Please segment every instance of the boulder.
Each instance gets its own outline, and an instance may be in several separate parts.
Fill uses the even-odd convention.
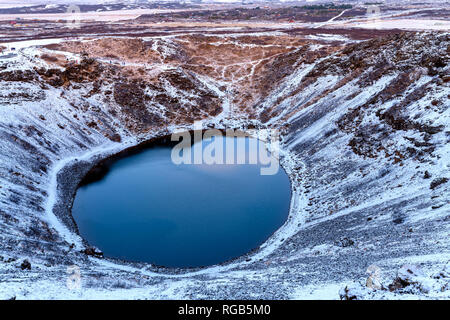
[[[408,264],[403,266],[398,270],[397,275],[392,284],[389,285],[389,290],[394,291],[405,288],[410,286],[419,290],[424,293],[428,293],[432,290],[433,284],[431,279],[416,265],[410,265]]]

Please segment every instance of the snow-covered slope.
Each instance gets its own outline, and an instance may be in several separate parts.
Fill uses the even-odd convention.
[[[430,275],[441,270],[450,259],[449,232],[450,221],[449,192],[450,164],[449,129],[449,33],[406,33],[347,45],[313,40],[294,42],[279,35],[261,34],[244,37],[234,35],[200,36],[184,35],[154,39],[102,39],[23,48],[14,56],[0,60],[0,276],[0,298],[258,298],[304,298],[309,296],[339,298],[339,288],[352,281],[366,281],[368,266],[375,265],[380,271],[385,287],[394,279],[397,269],[406,263],[423,264],[422,269]],[[71,201],[79,181],[95,162],[111,154],[156,136],[165,135],[180,127],[190,128],[195,120],[202,119],[210,126],[239,128],[256,127],[278,128],[282,131],[283,165],[291,179],[293,195],[290,216],[285,225],[257,250],[230,263],[197,270],[167,270],[144,264],[134,264],[95,257],[85,246],[70,215]],[[449,297],[448,277],[442,277],[428,290],[415,290],[412,294],[428,297]],[[67,284],[74,264],[81,269],[82,290],[70,290]],[[375,297],[402,297],[402,288],[393,292],[378,290]],[[375,294],[362,290],[361,297]]]

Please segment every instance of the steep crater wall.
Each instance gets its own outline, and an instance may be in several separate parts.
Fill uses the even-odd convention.
[[[12,277],[32,286],[44,283],[52,288],[46,294],[52,297],[63,296],[67,265],[77,265],[82,268],[88,292],[104,293],[145,287],[158,297],[164,297],[164,290],[177,285],[181,296],[241,298],[250,290],[255,297],[274,298],[295,297],[296,290],[303,285],[339,283],[363,277],[368,266],[376,263],[390,276],[401,262],[400,258],[419,257],[430,269],[435,261],[428,260],[434,254],[448,255],[449,197],[449,80],[448,76],[449,36],[444,33],[404,33],[352,44],[333,43],[329,44],[297,39],[296,45],[289,47],[268,35],[263,44],[248,44],[249,38],[230,37],[206,38],[153,39],[151,46],[143,46],[139,54],[127,59],[116,52],[114,57],[102,56],[95,51],[96,41],[91,42],[71,61],[70,44],[48,48],[25,48],[18,57],[0,67],[0,135],[2,139],[0,157],[0,255],[1,281],[8,284]],[[73,191],[78,180],[98,158],[179,128],[188,128],[197,120],[204,120],[206,126],[244,128],[278,128],[282,131],[283,162],[293,182],[293,204],[288,222],[257,251],[231,264],[188,274],[181,270],[167,277],[146,265],[112,264],[85,254],[82,241],[67,227],[71,222],[66,215],[55,215],[52,204],[57,203],[61,212],[66,211],[69,198],[58,201],[57,185],[64,179]],[[215,58],[211,54],[217,47],[232,51],[233,46],[248,48],[255,55]],[[69,60],[39,59],[40,53],[51,54],[66,54]],[[31,262],[32,271],[18,271],[24,258]],[[242,59],[232,67],[232,59]]]

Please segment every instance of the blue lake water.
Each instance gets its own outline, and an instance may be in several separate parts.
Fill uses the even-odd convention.
[[[207,165],[174,164],[171,159],[172,148],[168,146],[155,146],[139,153],[116,161],[111,166],[107,175],[99,181],[80,187],[75,198],[72,212],[81,234],[90,244],[102,250],[106,256],[131,261],[147,262],[168,267],[196,267],[217,264],[242,255],[259,246],[284,223],[288,215],[290,200],[290,183],[287,175],[281,168],[276,175],[260,175],[261,164]],[[248,147],[248,138],[227,138],[215,137],[226,143],[236,143],[240,139],[245,139]]]

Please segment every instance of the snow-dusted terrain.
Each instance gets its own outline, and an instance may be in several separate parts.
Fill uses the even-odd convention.
[[[210,298],[235,299],[373,298],[377,299],[450,298],[450,204],[450,128],[449,33],[404,33],[363,41],[348,41],[341,35],[322,35],[299,39],[286,33],[230,34],[222,33],[215,35],[178,34],[173,36],[141,39],[92,39],[63,42],[57,39],[42,46],[8,44],[18,49],[11,54],[6,48],[0,57],[0,298],[35,299],[138,299]],[[292,195],[290,215],[284,226],[259,248],[245,256],[224,264],[196,270],[166,269],[146,264],[130,263],[98,257],[79,236],[69,210],[76,187],[86,172],[99,160],[136,144],[181,128],[191,129],[195,120],[204,120],[205,127],[230,128],[276,128],[282,132],[282,164],[291,179]],[[80,268],[81,288],[71,286],[74,266]]]

